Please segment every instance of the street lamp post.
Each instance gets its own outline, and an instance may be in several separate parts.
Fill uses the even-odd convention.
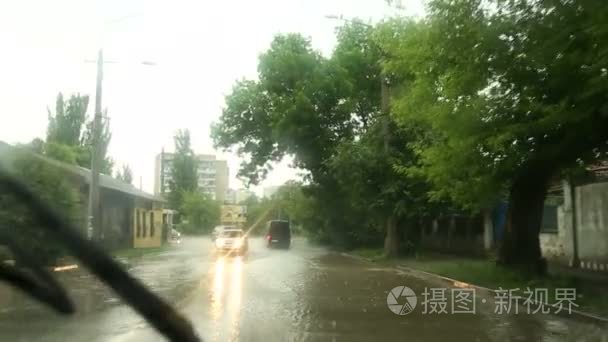
[[[93,144],[91,154],[91,177],[89,185],[89,197],[88,206],[89,224],[87,233],[89,238],[93,238],[96,240],[102,239],[101,227],[99,213],[99,187],[100,155],[101,125],[102,116],[101,112],[103,69],[103,51],[101,48],[98,53],[95,102],[95,110],[92,131],[93,136],[92,141]]]
[[[99,49],[98,57],[96,62],[97,66],[95,102],[95,110],[92,128],[92,135],[91,168],[91,176],[89,186],[88,211],[88,218],[87,237],[90,239],[100,240],[104,237],[101,223],[100,210],[100,196],[99,183],[101,164],[101,142],[102,120],[102,101],[103,67],[104,63],[114,63],[116,62],[104,61],[103,53],[103,49]],[[156,63],[149,61],[142,61],[141,64],[155,67]]]
[[[101,218],[99,214],[99,203],[100,199],[99,186],[99,178],[101,159],[101,150],[100,146],[101,142],[102,118],[102,95],[103,67],[104,63],[114,63],[112,62],[104,61],[102,48],[98,52],[97,62],[96,88],[95,99],[95,109],[94,118],[92,126],[92,139],[91,162],[91,173],[89,185],[88,210],[87,238],[98,240],[103,238],[103,233],[101,227]],[[108,25],[114,25],[138,15],[136,12],[131,14],[111,20],[106,21],[103,26],[102,34],[105,32]],[[149,65],[155,65],[150,62],[143,63]],[[103,44],[103,36],[102,38],[102,46]]]

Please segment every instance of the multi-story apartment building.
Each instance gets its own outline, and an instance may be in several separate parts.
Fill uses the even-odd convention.
[[[218,160],[214,155],[198,154],[196,157],[198,163],[197,167],[198,181],[198,188],[204,193],[208,194],[214,199],[223,202],[225,198],[228,187],[229,172],[226,160]],[[172,169],[174,154],[162,152],[156,156],[155,165],[155,194],[163,195],[169,191],[169,184],[171,180]]]

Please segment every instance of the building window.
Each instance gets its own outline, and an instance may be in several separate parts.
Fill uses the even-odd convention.
[[[141,235],[141,228],[140,211],[138,210],[136,210],[136,237],[138,237],[138,239]]]
[[[155,233],[154,213],[155,212],[150,212],[150,237],[154,237]]]
[[[147,236],[147,232],[146,217],[145,212],[142,212],[142,222],[143,230],[142,237],[146,238],[145,237]]]
[[[558,233],[558,214],[557,212],[558,206],[549,204],[545,204],[543,210],[543,214],[541,226],[541,232],[546,233]]]

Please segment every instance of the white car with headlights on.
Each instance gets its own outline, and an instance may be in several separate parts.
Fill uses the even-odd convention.
[[[241,256],[246,254],[248,250],[248,240],[246,235],[242,229],[225,229],[220,231],[215,241],[215,249],[217,253],[232,255],[237,255]]]

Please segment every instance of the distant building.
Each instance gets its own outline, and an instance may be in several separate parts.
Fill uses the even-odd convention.
[[[269,198],[277,192],[280,187],[281,186],[270,186],[268,187],[264,187],[263,192],[263,197],[265,198]]]
[[[237,204],[236,195],[237,195],[237,191],[233,189],[228,189],[226,192],[224,203],[229,204]]]
[[[240,189],[236,191],[236,198],[235,200],[237,204],[239,204],[247,200],[255,195],[256,194],[252,191],[247,189]]]
[[[159,196],[168,192],[169,186],[171,179],[171,168],[173,160],[173,154],[162,152],[156,156],[155,161],[155,176],[154,193]]]
[[[198,188],[204,193],[221,202],[225,200],[226,194],[228,187],[229,172],[226,160],[218,160],[215,155],[197,154],[196,158],[198,162],[197,172],[198,176]],[[155,194],[164,195],[169,191],[169,184],[171,180],[172,167],[174,155],[173,153],[162,152],[156,156],[155,165],[155,186],[154,190]]]

